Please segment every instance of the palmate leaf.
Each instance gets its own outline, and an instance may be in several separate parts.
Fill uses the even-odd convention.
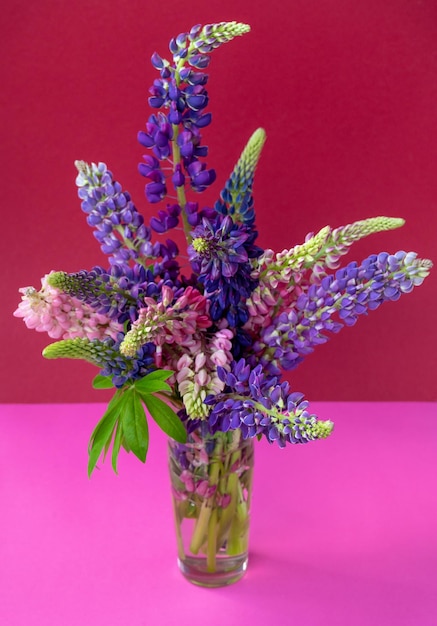
[[[112,465],[113,469],[116,474],[118,473],[117,464],[118,457],[122,443],[123,434],[121,422],[118,421],[115,433],[112,454]]]
[[[90,438],[89,449],[88,476],[92,476],[91,475],[103,450],[109,447],[117,421],[122,411],[123,405],[123,395],[117,391],[109,403],[106,411],[94,430]]]
[[[121,416],[121,421],[123,436],[129,448],[140,461],[145,462],[149,443],[149,437],[147,421],[146,417],[140,396],[133,386],[125,392]]]
[[[159,380],[148,380],[142,379],[134,382],[134,386],[136,390],[140,393],[144,394],[148,394],[165,391],[171,393],[173,389],[166,382]]]
[[[141,394],[141,397],[147,408],[150,415],[162,430],[169,436],[181,443],[185,443],[187,439],[187,433],[185,428],[177,414],[163,401],[157,397],[149,394]]]
[[[174,371],[170,370],[154,370],[139,380],[141,381],[147,379],[148,381],[155,380],[160,380],[164,381],[171,377],[174,373]]]
[[[133,452],[138,459],[145,463],[149,444],[149,432],[146,414],[143,405],[143,401],[151,416],[165,433],[179,442],[185,442],[187,436],[184,426],[175,412],[162,400],[152,394],[164,392],[172,392],[172,388],[165,381],[175,373],[169,370],[157,370],[117,390],[111,400],[105,413],[91,435],[89,446],[89,456],[88,473],[90,477],[101,455],[104,459],[112,444],[112,466],[116,474],[119,453],[122,447],[128,452]],[[93,387],[99,389],[111,388],[113,385],[110,377],[99,375],[93,379]]]

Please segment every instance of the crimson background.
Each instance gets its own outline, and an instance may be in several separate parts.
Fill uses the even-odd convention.
[[[158,207],[147,206],[136,166],[142,153],[135,136],[148,117],[147,90],[156,75],[148,60],[155,49],[164,54],[169,38],[197,23],[230,20],[250,22],[253,32],[215,51],[210,68],[210,105],[215,121],[203,134],[210,149],[209,165],[216,168],[219,180],[204,201],[211,204],[225,181],[246,140],[258,125],[266,128],[268,139],[257,174],[255,197],[261,246],[281,250],[303,241],[307,232],[381,214],[406,217],[404,229],[374,236],[355,245],[349,257],[359,260],[378,250],[414,249],[422,256],[434,258],[437,211],[437,3],[433,0],[269,0],[211,0],[207,3],[187,3],[176,0],[160,3],[135,0],[15,1],[2,6],[2,94],[2,239],[1,402],[58,402],[104,400],[88,385],[95,368],[80,362],[43,360],[39,352],[51,339],[27,330],[22,321],[12,317],[20,286],[39,285],[39,278],[52,269],[76,270],[105,263],[76,199],[74,160],[105,161],[149,218]],[[422,287],[395,304],[388,304],[317,349],[291,376],[294,386],[316,400],[436,400],[436,335],[435,331],[436,271]]]

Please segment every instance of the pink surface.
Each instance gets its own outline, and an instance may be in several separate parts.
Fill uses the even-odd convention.
[[[263,443],[257,447],[249,571],[244,579],[232,587],[214,590],[197,589],[182,578],[176,566],[164,437],[153,427],[147,468],[127,455],[120,461],[120,476],[112,475],[109,463],[88,480],[86,470],[88,437],[104,405],[4,405],[0,407],[0,498],[0,623],[5,626],[135,626],[264,624],[310,626],[435,626],[437,622],[437,504],[436,491],[437,405],[430,403],[314,403],[313,408],[322,417],[335,419],[336,429],[329,440],[281,450]]]

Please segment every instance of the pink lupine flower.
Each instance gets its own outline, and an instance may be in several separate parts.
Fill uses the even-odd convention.
[[[209,307],[209,301],[193,287],[187,287],[182,295],[174,302],[174,292],[169,286],[163,286],[161,299],[158,303],[154,298],[144,297],[144,307],[139,310],[139,314],[131,329],[126,335],[120,347],[122,354],[129,356],[134,356],[138,349],[146,343],[151,342],[157,347],[155,357],[157,367],[162,367],[162,347],[166,344],[175,344],[184,348],[193,346],[193,335],[213,325],[208,313]]]
[[[22,300],[12,315],[22,318],[28,328],[41,332],[47,332],[49,336],[55,339],[72,339],[76,338],[101,339],[108,336],[115,339],[118,333],[122,330],[122,326],[118,323],[97,312],[88,305],[64,293],[48,284],[48,274],[41,279],[42,288],[38,291],[33,287],[23,288],[19,290],[22,294]]]
[[[233,333],[229,328],[224,328],[217,331],[211,336],[202,337],[202,350],[191,355],[184,353],[175,364],[176,376],[179,392],[182,397],[187,414],[194,418],[206,417],[210,408],[203,402],[207,395],[220,393],[223,389],[224,385],[217,373],[217,366],[229,370],[233,357],[231,353]]]
[[[194,492],[195,488],[193,477],[191,473],[187,470],[184,470],[181,474],[180,476],[180,480],[184,483],[186,491],[191,492],[189,493]]]

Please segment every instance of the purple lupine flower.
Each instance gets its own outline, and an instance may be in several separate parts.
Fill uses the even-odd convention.
[[[141,264],[131,267],[112,265],[109,271],[97,266],[90,271],[82,270],[75,273],[55,272],[49,275],[48,283],[52,286],[88,305],[97,312],[122,324],[126,322],[133,322],[137,319],[142,300],[147,297],[159,298],[164,285],[172,288],[177,296],[181,287],[177,281],[173,282],[171,276],[172,270],[164,266],[170,261],[166,261],[160,266],[146,270]],[[167,248],[167,255],[171,256],[170,248]],[[161,244],[161,249],[166,247]]]
[[[90,271],[83,270],[69,274],[62,272],[55,272],[48,276],[48,283],[52,286],[73,297],[87,304],[101,314],[122,323],[129,318],[129,312],[131,308],[136,308],[136,299],[130,295],[126,278],[120,277],[120,286],[110,273],[97,265]],[[117,267],[113,266],[111,272]]]
[[[181,211],[181,207],[177,204],[167,205],[166,211],[160,210],[158,213],[158,217],[152,217],[150,223],[151,228],[158,233],[163,233],[167,231],[172,228],[176,227],[179,223],[179,216]]]
[[[240,429],[244,438],[264,435],[270,443],[276,442],[281,448],[287,444],[305,443],[315,439],[328,437],[334,425],[329,421],[320,421],[308,411],[308,403],[300,392],[292,392],[287,381],[279,383],[277,378],[265,374],[261,364],[253,368],[242,358],[237,362],[232,362],[230,371],[218,367],[218,375],[225,384],[223,393],[208,396],[204,403],[212,407],[208,419],[208,424],[212,432]]]
[[[201,223],[192,231],[192,242],[188,249],[189,258],[195,271],[199,276],[199,280],[205,285],[205,293],[211,300],[211,315],[214,321],[226,316],[231,326],[241,326],[248,320],[248,314],[245,302],[258,283],[251,275],[251,260],[258,257],[261,251],[254,243],[257,233],[248,227],[234,223],[229,215],[225,217],[219,215],[212,219],[204,218]]]
[[[149,155],[143,155],[144,162],[143,162],[138,165],[138,170],[141,175],[149,179],[152,182],[145,184],[145,195],[149,202],[156,203],[163,199],[167,193],[166,180],[164,174],[160,168],[160,163],[156,157]]]
[[[199,210],[199,204],[196,202],[186,202],[184,209],[187,219],[189,225],[193,227],[197,226],[201,223],[204,218],[208,220],[212,220],[216,217],[216,213],[214,209],[208,207],[204,207]]]
[[[78,196],[82,200],[81,207],[87,215],[87,223],[95,229],[94,234],[96,238],[100,243],[102,251],[109,256],[110,263],[122,263],[128,265],[130,261],[135,261],[143,255],[150,241],[151,233],[150,228],[144,225],[143,217],[137,210],[128,193],[122,190],[121,185],[116,181],[104,163],[90,165],[82,161],[76,161],[76,166],[79,172],[76,181],[78,188]]]
[[[195,71],[184,68],[179,70],[165,63],[156,53],[152,58],[152,64],[161,71],[161,78],[154,81],[150,91],[149,103],[155,108],[164,109],[166,113],[161,112],[150,117],[146,125],[146,131],[139,131],[138,140],[144,146],[153,150],[155,156],[161,161],[167,160],[172,156],[173,127],[181,126],[177,134],[177,143],[183,163],[177,163],[171,180],[176,189],[184,185],[186,174],[190,178],[192,186],[198,191],[202,191],[215,180],[215,171],[206,169],[205,164],[194,166],[189,173],[188,167],[207,155],[207,146],[201,146],[201,136],[199,130],[210,123],[211,115],[203,111],[208,103],[208,96],[205,87],[208,77],[204,73],[197,77]],[[150,202],[155,203],[163,199],[167,193],[167,187],[163,173],[160,168],[158,178],[156,166],[153,181],[146,186],[146,197]],[[175,53],[182,50],[181,46],[185,46],[188,38],[184,35],[175,40]],[[150,173],[144,174],[143,167],[141,173],[150,177]],[[175,75],[179,72],[179,79]]]
[[[173,131],[171,123],[169,123],[167,116],[163,113],[159,111],[158,115],[152,114],[146,124],[146,132],[142,131],[138,132],[138,140],[141,145],[148,148],[152,148],[155,155],[159,160],[169,157],[171,154],[171,141],[173,137]]]
[[[278,373],[281,369],[293,369],[301,361],[302,357],[313,351],[315,346],[328,340],[326,332],[337,332],[345,325],[350,326],[356,323],[359,316],[377,308],[384,302],[397,300],[404,293],[408,293],[416,286],[421,284],[429,272],[430,266],[428,262],[419,260],[416,254],[400,251],[393,255],[383,252],[378,255],[371,255],[359,265],[353,262],[322,279],[320,284],[314,284],[298,297],[293,307],[280,313],[269,326],[262,329],[260,339],[254,343],[253,349],[270,372]],[[334,318],[337,314],[340,321]]]
[[[152,65],[160,72],[160,78],[155,80],[150,88],[149,104],[159,111],[151,116],[146,124],[146,129],[138,133],[138,140],[144,146],[152,150],[156,158],[160,161],[168,160],[173,156],[173,169],[172,183],[177,190],[184,185],[186,175],[190,180],[191,186],[197,191],[203,191],[215,181],[216,175],[214,169],[208,169],[205,163],[200,163],[199,159],[207,156],[208,151],[207,146],[202,146],[200,130],[211,124],[211,114],[205,111],[209,101],[206,85],[208,80],[208,75],[200,70],[205,69],[209,63],[209,53],[222,44],[250,30],[247,25],[234,22],[227,23],[223,22],[202,27],[196,26],[187,33],[181,33],[170,41],[169,47],[173,57],[172,64],[155,52],[151,59]],[[155,166],[152,182],[148,183],[145,190],[147,199],[153,203],[159,202],[167,195],[166,179],[159,167],[159,175]],[[173,154],[172,145],[175,140],[179,150]],[[144,166],[139,171],[144,175],[151,177],[151,172],[144,173]]]
[[[265,140],[265,131],[260,128],[255,131],[249,140],[224,188],[221,193],[220,198],[215,205],[216,211],[224,215],[231,215],[234,221],[238,222],[240,221],[248,225],[253,225],[255,219],[255,215],[252,191],[255,171]]]
[[[182,171],[182,168],[180,164],[175,165],[175,169],[172,177],[172,181],[175,188],[183,187],[185,183],[185,177]]]
[[[191,184],[194,190],[200,192],[205,190],[209,186],[216,180],[216,173],[214,169],[206,169],[206,164],[201,162],[197,160],[193,160],[188,166],[187,169],[187,173],[190,178]]]
[[[133,358],[124,356],[119,352],[119,347],[124,335],[120,332],[115,339],[109,337],[103,340],[82,338],[66,339],[50,344],[44,349],[43,354],[47,359],[64,358],[83,359],[101,368],[101,375],[111,377],[114,385],[118,388],[123,387],[127,382],[136,380],[155,370],[154,361],[155,346],[151,344],[144,345]]]

